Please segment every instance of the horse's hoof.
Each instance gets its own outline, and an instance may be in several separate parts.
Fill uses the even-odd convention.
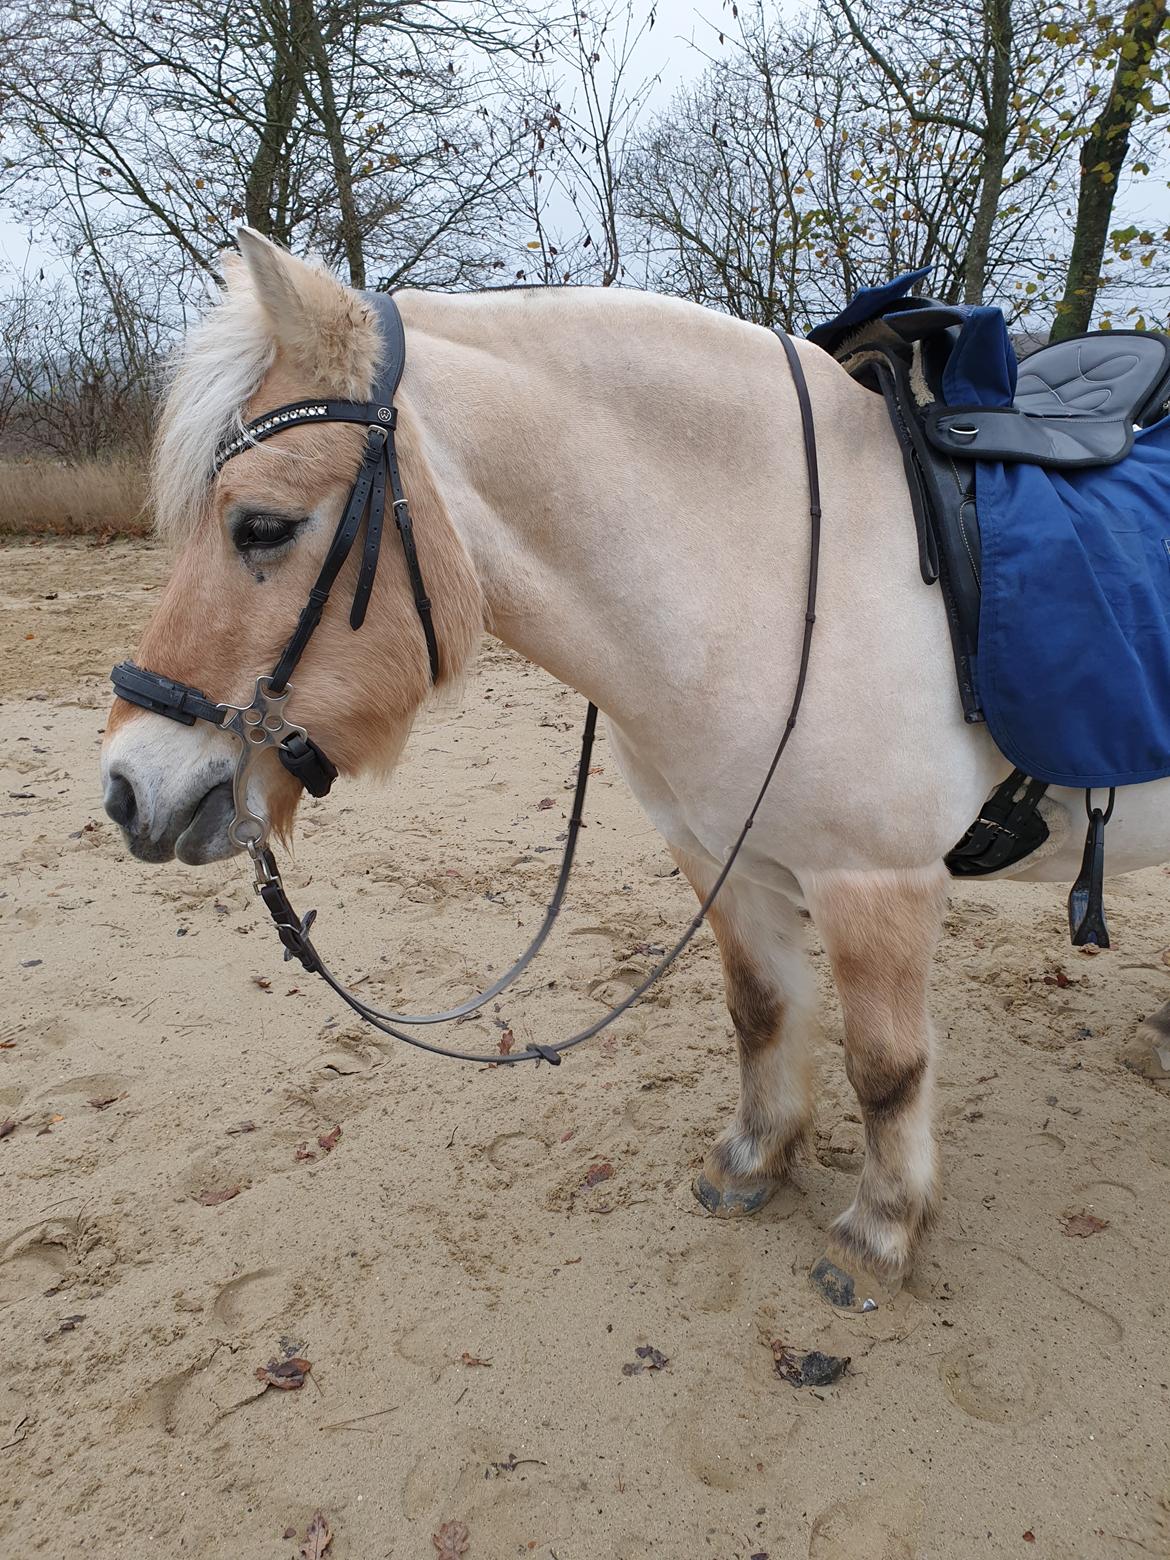
[[[749,1216],[757,1212],[770,1200],[776,1189],[776,1183],[764,1182],[746,1189],[731,1185],[724,1188],[717,1188],[702,1171],[692,1183],[695,1197],[707,1212],[715,1216],[724,1218]]]
[[[835,1309],[859,1312],[867,1312],[889,1304],[901,1290],[901,1278],[878,1276],[861,1263],[851,1261],[838,1254],[822,1256],[814,1265],[810,1273],[810,1282],[815,1292]]]

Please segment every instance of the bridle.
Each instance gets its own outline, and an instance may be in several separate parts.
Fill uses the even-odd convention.
[[[256,887],[289,958],[320,977],[362,1019],[380,1031],[426,1052],[461,1060],[504,1065],[543,1060],[559,1065],[562,1053],[601,1032],[637,1002],[676,960],[704,922],[750,831],[796,723],[807,679],[817,596],[821,525],[819,478],[812,408],[804,373],[790,338],[776,331],[788,360],[799,404],[809,493],[810,545],[803,638],[796,684],[787,721],[752,807],[709,892],[678,940],[636,988],[592,1025],[553,1045],[530,1043],[524,1050],[505,1054],[467,1052],[434,1044],[398,1028],[463,1020],[509,987],[531,962],[551,932],[563,904],[581,828],[598,710],[588,703],[566,840],[554,891],[536,935],[519,959],[487,989],[446,1011],[417,1015],[383,1012],[363,1002],[331,973],[309,936],[317,911],[298,916],[287,896],[269,840],[270,821],[248,805],[249,782],[268,749],[314,797],[327,795],[339,771],[305,729],[288,720],[284,710],[293,691],[290,679],[321,620],[335,582],[365,522],[365,537],[348,621],[355,632],[365,619],[380,556],[387,490],[427,651],[432,685],[438,679],[441,663],[431,610],[418,559],[409,507],[402,486],[395,443],[397,413],[393,403],[405,365],[405,335],[401,316],[390,294],[363,294],[378,319],[384,346],[369,403],[323,398],[287,404],[248,423],[216,452],[215,472],[235,456],[290,427],[335,422],[363,425],[368,431],[359,469],[318,575],[296,625],[271,674],[257,676],[252,700],[245,706],[214,702],[201,691],[124,661],[110,675],[118,698],[188,726],[200,720],[232,735],[240,745],[232,778],[233,815],[227,831],[233,844],[249,853]]]

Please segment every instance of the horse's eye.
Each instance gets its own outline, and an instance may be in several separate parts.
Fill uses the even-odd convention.
[[[295,533],[300,521],[287,515],[258,512],[249,512],[235,521],[232,527],[233,544],[242,552],[262,551],[278,547],[290,541]]]

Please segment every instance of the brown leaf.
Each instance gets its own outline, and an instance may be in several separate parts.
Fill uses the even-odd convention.
[[[271,989],[272,984],[271,979],[265,976],[254,975],[251,980],[261,989],[266,991]]]
[[[226,1202],[236,1197],[242,1190],[241,1185],[237,1185],[217,1190],[213,1189],[207,1189],[195,1194],[198,1202],[206,1206],[215,1206]]]
[[[432,1543],[440,1560],[458,1560],[468,1551],[470,1540],[469,1530],[466,1525],[459,1521],[450,1521],[442,1524],[436,1533],[432,1534]]]
[[[331,1152],[336,1146],[342,1134],[342,1129],[341,1125],[337,1125],[327,1134],[319,1135],[317,1142],[321,1149],[327,1153]]]
[[[319,1509],[309,1524],[304,1541],[300,1549],[300,1560],[321,1560],[332,1543],[332,1535],[327,1519]]]
[[[15,1131],[17,1123],[14,1118],[8,1118],[0,1122],[0,1140],[9,1136]]]
[[[307,1142],[303,1142],[297,1145],[295,1152],[295,1161],[314,1161],[317,1155],[309,1149]]]
[[[492,1360],[477,1357],[472,1355],[468,1352],[464,1351],[461,1357],[462,1363],[468,1367],[491,1367]]]
[[[502,1032],[499,1038],[498,1047],[499,1054],[504,1055],[510,1054],[513,1048],[515,1037],[511,1028],[506,1028]]]
[[[290,1525],[283,1531],[281,1536],[283,1540],[293,1539],[296,1535],[296,1527]]]
[[[1101,1232],[1109,1227],[1109,1221],[1101,1219],[1090,1213],[1082,1212],[1063,1216],[1062,1221],[1065,1236],[1086,1238]]]
[[[538,810],[549,810],[555,806],[555,802],[553,798],[549,797],[545,797],[538,802],[537,806]]]
[[[87,1102],[92,1108],[101,1111],[116,1102],[127,1097],[126,1090],[121,1093],[111,1096],[90,1098]]]
[[[295,1390],[301,1388],[312,1369],[311,1361],[300,1357],[292,1357],[278,1361],[272,1358],[265,1367],[256,1367],[254,1372],[255,1378],[265,1384],[283,1390]]]
[[[614,1175],[614,1168],[610,1162],[606,1161],[591,1166],[585,1175],[582,1185],[588,1188],[593,1187],[610,1178]]]
[[[1024,1532],[1022,1536],[1023,1540],[1028,1543],[1035,1543],[1035,1536],[1033,1531],[1030,1529]]]

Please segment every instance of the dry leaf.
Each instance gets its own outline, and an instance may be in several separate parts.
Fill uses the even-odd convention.
[[[303,1142],[297,1145],[295,1152],[295,1159],[298,1161],[315,1161],[316,1157],[315,1153],[309,1150],[307,1142]]]
[[[538,802],[537,806],[538,810],[549,810],[555,806],[554,798],[546,797]]]
[[[295,1390],[302,1387],[312,1368],[311,1362],[304,1358],[293,1357],[278,1361],[272,1358],[266,1367],[256,1367],[254,1372],[255,1378],[265,1384],[283,1390]]]
[[[271,989],[272,984],[271,979],[265,976],[254,975],[252,978],[253,982],[261,989],[266,991]]]
[[[461,1521],[443,1522],[436,1533],[432,1534],[432,1543],[440,1560],[458,1560],[468,1551],[470,1540],[469,1530]]]
[[[90,1098],[87,1102],[92,1108],[100,1111],[105,1109],[112,1104],[127,1097],[126,1090],[121,1093],[111,1096]]]
[[[1024,1532],[1022,1536],[1023,1540],[1028,1543],[1035,1543],[1035,1536],[1033,1531],[1030,1529]]]
[[[1081,1212],[1064,1216],[1061,1221],[1064,1227],[1064,1232],[1066,1236],[1086,1238],[1099,1233],[1109,1227],[1109,1221],[1101,1219],[1087,1212]]]
[[[342,1134],[342,1129],[340,1125],[336,1125],[328,1134],[319,1135],[317,1142],[321,1149],[328,1153],[335,1148]]]
[[[498,1047],[499,1054],[504,1055],[510,1054],[513,1048],[515,1036],[511,1028],[506,1028],[502,1032],[499,1038]]]
[[[461,1357],[462,1363],[468,1367],[490,1367],[492,1363],[491,1360],[477,1357],[472,1355],[468,1352],[464,1351]]]
[[[631,1376],[645,1372],[654,1372],[662,1370],[670,1363],[669,1358],[651,1345],[637,1346],[635,1352],[638,1361],[624,1364],[622,1368],[622,1375]]]
[[[306,1536],[300,1550],[300,1560],[321,1560],[332,1543],[332,1534],[323,1512],[317,1510],[306,1531]]]
[[[791,1348],[779,1339],[773,1339],[770,1345],[777,1374],[795,1386],[825,1386],[839,1380],[851,1363],[851,1358],[829,1355],[817,1350],[802,1353]]]
[[[218,1190],[206,1189],[196,1194],[196,1200],[206,1206],[215,1206],[226,1202],[236,1197],[241,1192],[242,1186],[238,1185]]]
[[[590,1167],[582,1183],[586,1188],[591,1188],[612,1177],[615,1173],[612,1164],[607,1161]]]

